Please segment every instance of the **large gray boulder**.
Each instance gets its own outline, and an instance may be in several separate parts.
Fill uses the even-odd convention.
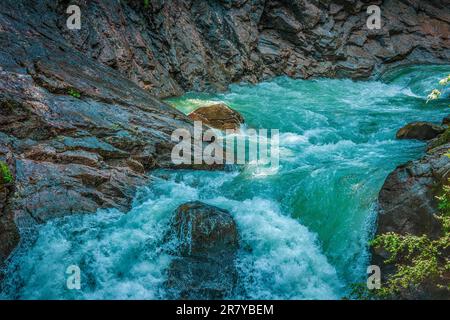
[[[237,273],[235,265],[236,254],[239,247],[237,227],[234,220],[228,211],[197,201],[181,205],[176,211],[171,226],[170,241],[176,243],[175,256],[168,270],[168,279],[166,283],[169,297],[176,299],[223,299],[230,295],[236,289],[237,279]]]

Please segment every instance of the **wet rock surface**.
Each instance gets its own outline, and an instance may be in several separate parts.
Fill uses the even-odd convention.
[[[239,247],[238,238],[238,233],[235,221],[228,211],[197,201],[181,205],[176,211],[171,227],[172,234],[168,236],[176,243],[176,255],[168,270],[168,279],[166,283],[169,297],[176,299],[224,299],[235,290],[237,279],[237,273],[235,265],[236,254]]]
[[[397,139],[414,139],[426,141],[437,137],[437,136],[445,131],[445,127],[435,124],[427,122],[414,122],[406,125],[400,129],[398,131],[396,135]]]
[[[447,126],[450,125],[450,115],[449,115],[445,117],[444,118],[442,122],[442,124]]]
[[[230,108],[223,103],[218,103],[207,106],[204,106],[197,109],[189,114],[188,117],[194,121],[201,121],[205,125],[209,126],[216,129],[225,130],[229,129],[236,130],[240,128],[240,125],[244,123],[244,119],[240,113]]]
[[[385,233],[391,231],[402,234],[412,234],[417,235],[428,234],[434,236],[438,236],[440,232],[439,224],[434,216],[438,212],[436,195],[442,185],[447,182],[450,175],[450,158],[445,155],[450,148],[450,142],[431,150],[421,159],[409,162],[396,168],[387,178],[379,194],[379,204],[378,233]]]

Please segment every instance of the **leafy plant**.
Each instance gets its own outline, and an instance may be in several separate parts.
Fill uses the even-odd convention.
[[[77,91],[77,90],[73,88],[69,88],[67,92],[67,93],[73,97],[78,98],[78,99],[81,98],[81,93]]]
[[[0,183],[3,184],[7,184],[12,182],[13,181],[13,177],[10,170],[8,166],[5,162],[1,161],[0,162]]]
[[[401,235],[391,232],[377,236],[374,240],[371,241],[371,245],[376,248],[382,248],[388,252],[389,256],[385,263],[390,264],[394,264],[396,268],[396,273],[389,276],[386,282],[376,293],[380,298],[389,298],[396,297],[402,290],[414,290],[419,288],[426,283],[431,285],[438,289],[450,290],[450,285],[448,281],[448,277],[450,272],[450,260],[449,256],[450,244],[450,185],[444,185],[441,195],[438,195],[440,215],[436,216],[442,227],[442,234],[438,239],[433,239],[426,235],[419,236],[411,235]]]
[[[149,7],[149,0],[144,0],[144,7],[147,8]]]
[[[367,283],[357,282],[359,283],[354,283],[350,285],[350,295],[343,298],[345,300],[353,299],[356,300],[376,300],[380,297],[377,296],[377,291],[379,290],[369,290],[367,287]]]

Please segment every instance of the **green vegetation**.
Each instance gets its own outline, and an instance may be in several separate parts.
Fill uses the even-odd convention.
[[[388,264],[394,264],[396,268],[396,273],[389,276],[387,280],[375,294],[380,298],[391,298],[396,297],[402,290],[409,290],[413,291],[425,284],[433,286],[436,289],[443,289],[450,290],[450,286],[447,279],[450,273],[450,261],[449,257],[450,243],[450,180],[448,185],[444,185],[440,197],[438,195],[440,215],[436,217],[442,225],[442,235],[436,239],[432,239],[427,235],[416,236],[412,235],[401,235],[391,232],[377,236],[370,244],[376,248],[382,248],[389,253],[389,258],[384,262]]]
[[[144,7],[147,8],[149,7],[149,0],[144,0]]]
[[[11,183],[13,181],[13,177],[8,166],[5,162],[1,161],[0,162],[0,185]]]
[[[81,98],[81,93],[77,91],[77,90],[73,88],[69,88],[67,92],[70,95],[75,98],[79,98],[77,99]]]
[[[442,186],[441,194],[437,198],[439,202],[438,206],[440,214],[436,216],[441,225],[441,235],[436,240],[425,234],[420,236],[412,235],[402,235],[392,232],[376,236],[369,244],[375,248],[382,249],[389,253],[389,258],[384,262],[395,266],[396,272],[389,276],[380,289],[370,292],[364,285],[358,284],[353,285],[351,296],[360,299],[384,299],[395,298],[403,291],[413,291],[427,285],[427,289],[448,290],[450,295],[450,285],[449,280],[450,272],[450,178],[448,184]],[[427,102],[438,99],[450,82],[450,74],[439,81],[440,90],[434,89],[428,96]],[[450,129],[447,129],[430,147],[435,147],[450,141]],[[446,155],[450,157],[450,151]]]
[[[446,131],[445,131],[433,140],[429,142],[428,147],[429,149],[433,149],[434,148],[450,142],[450,128],[447,128]]]

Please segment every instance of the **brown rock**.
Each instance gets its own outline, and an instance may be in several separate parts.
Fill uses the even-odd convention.
[[[398,131],[396,135],[397,139],[406,139],[429,140],[434,138],[445,131],[444,127],[432,123],[424,122],[414,122],[408,124],[400,129]]]
[[[194,121],[201,121],[205,125],[218,129],[222,130],[231,129],[239,129],[240,125],[245,122],[242,115],[238,112],[230,108],[223,103],[217,103],[207,106],[201,107],[190,113],[188,117]]]

